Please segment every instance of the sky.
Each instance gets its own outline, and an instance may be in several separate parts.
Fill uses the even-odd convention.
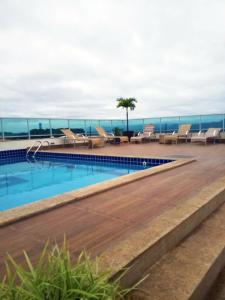
[[[131,114],[131,118],[198,114],[225,113],[225,0],[74,0],[0,0],[0,117],[99,118],[124,118],[124,110],[116,108],[116,99],[120,97],[135,97],[138,101],[136,109]]]

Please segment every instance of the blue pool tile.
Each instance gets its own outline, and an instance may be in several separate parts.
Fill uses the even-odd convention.
[[[127,164],[142,165],[145,161],[147,166],[154,166],[170,162],[174,160],[169,159],[143,158],[130,157],[112,156],[83,154],[62,153],[42,152],[38,152],[37,154],[36,152],[36,157],[41,158],[51,158],[64,159],[62,158],[69,159],[75,159],[83,161],[96,161],[96,163],[101,162],[109,162],[113,164],[117,163],[122,164]],[[9,159],[21,157],[25,158],[26,156],[26,149],[20,149],[16,150],[12,150],[0,151],[0,161],[4,160]],[[30,152],[30,156],[32,157],[34,153],[35,152]]]

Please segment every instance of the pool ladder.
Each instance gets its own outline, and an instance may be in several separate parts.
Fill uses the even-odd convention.
[[[32,148],[36,147],[34,148],[38,147],[37,148],[34,153],[32,157],[34,158],[36,154],[40,149],[43,145],[44,147],[44,143],[47,143],[48,147],[50,144],[49,145],[49,141],[46,140],[42,141],[38,140],[40,141],[36,141],[31,145],[26,154],[27,157],[29,153],[32,149]]]

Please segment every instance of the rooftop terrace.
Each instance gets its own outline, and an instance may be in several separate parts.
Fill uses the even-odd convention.
[[[75,257],[84,247],[94,255],[100,254],[137,230],[143,227],[152,220],[166,211],[185,201],[196,194],[202,189],[219,178],[225,175],[225,149],[224,144],[208,145],[207,146],[186,144],[172,145],[160,145],[156,143],[147,143],[149,144],[110,146],[91,150],[83,148],[75,149],[71,148],[55,149],[54,151],[64,152],[91,153],[110,155],[140,155],[157,156],[176,158],[195,158],[196,161],[187,165],[142,179],[137,181],[61,207],[5,227],[0,228],[1,245],[0,250],[0,269],[3,269],[3,259],[8,252],[20,261],[22,249],[26,249],[34,259],[46,240],[61,242],[65,233],[68,238],[72,253]]]

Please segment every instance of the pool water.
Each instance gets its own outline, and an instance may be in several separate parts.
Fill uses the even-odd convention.
[[[145,166],[141,165],[103,162],[78,160],[51,158],[44,159],[42,158],[33,160],[22,158],[17,161],[12,163],[0,163],[0,211],[2,211],[29,203],[45,198],[53,196],[94,184],[142,170],[146,168]],[[148,165],[147,168],[152,167]]]

